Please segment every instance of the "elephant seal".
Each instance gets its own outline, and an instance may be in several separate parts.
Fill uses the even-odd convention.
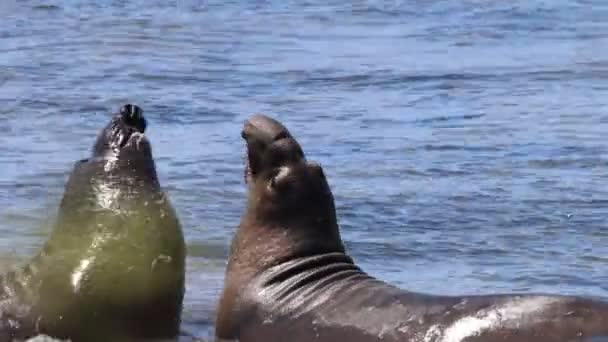
[[[251,342],[256,341],[326,342],[335,341],[364,342],[380,341],[461,342],[521,342],[608,341],[608,302],[577,297],[534,294],[516,294],[464,296],[437,296],[406,291],[371,277],[360,269],[347,254],[341,239],[331,190],[320,166],[307,162],[299,144],[281,123],[258,114],[247,121],[242,133],[247,145],[246,181],[248,185],[247,207],[233,240],[225,277],[225,285],[217,307],[216,338],[221,341]]]
[[[184,291],[185,271],[185,244],[179,220],[167,196],[161,189],[156,172],[150,144],[144,133],[146,121],[140,108],[131,104],[123,106],[121,110],[101,132],[94,145],[91,158],[77,162],[69,177],[51,235],[38,255],[22,267],[7,273],[0,280],[0,341],[21,340],[40,334],[73,341],[134,341],[153,338],[171,338],[178,335]]]

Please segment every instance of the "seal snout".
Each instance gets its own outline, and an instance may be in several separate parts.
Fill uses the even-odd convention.
[[[284,166],[291,162],[297,162],[305,160],[301,147],[285,126],[276,120],[262,114],[256,114],[246,121],[241,135],[246,142],[247,146],[247,163],[245,171],[246,182],[260,173],[269,169]]]
[[[143,115],[143,109],[137,105],[127,104],[120,108],[119,118],[118,118],[122,137],[119,144],[120,148],[124,147],[131,142],[134,146],[139,147],[140,143],[144,138],[144,134],[147,124],[145,117]]]
[[[144,133],[147,125],[146,119],[143,115],[143,110],[139,106],[131,104],[127,104],[120,108],[120,114],[121,118],[125,125],[129,126],[133,128],[140,133]]]
[[[144,133],[146,129],[147,123],[142,110],[139,106],[131,104],[126,104],[120,108],[119,112],[115,114],[109,124],[101,132],[94,147],[93,152],[93,156],[102,156],[108,154],[114,154],[125,148],[133,150],[140,150],[146,140]]]
[[[247,141],[253,140],[268,145],[276,141],[287,138],[292,138],[288,130],[279,122],[267,116],[260,114],[256,114],[246,121],[242,134],[242,137]]]

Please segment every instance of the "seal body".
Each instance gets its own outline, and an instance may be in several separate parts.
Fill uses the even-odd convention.
[[[608,341],[608,302],[597,299],[537,294],[488,295],[480,296],[437,296],[406,291],[371,277],[355,265],[345,251],[339,232],[332,194],[321,166],[307,162],[300,146],[286,128],[278,122],[265,116],[258,115],[251,118],[245,125],[243,136],[247,142],[248,158],[245,176],[249,189],[247,208],[232,243],[224,290],[220,299],[216,324],[217,340],[246,342],[261,341],[317,341],[321,342],[338,341],[361,342],[387,341],[454,342],[491,342],[495,341],[524,342]]]
[[[101,132],[94,146],[92,158],[77,162],[68,180],[52,233],[42,250],[35,258],[21,268],[6,274],[1,278],[0,311],[0,341],[25,338],[40,334],[75,341],[131,341],[150,338],[169,338],[178,335],[184,291],[185,263],[185,244],[179,220],[166,194],[160,189],[150,144],[144,134],[145,120],[139,107],[127,104]]]

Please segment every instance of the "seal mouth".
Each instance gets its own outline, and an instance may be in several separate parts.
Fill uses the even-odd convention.
[[[261,173],[271,168],[275,168],[283,166],[290,162],[304,160],[304,154],[299,144],[287,129],[287,128],[277,121],[269,117],[262,114],[256,114],[245,122],[241,135],[246,142],[247,149],[244,174],[245,182],[247,183],[254,179]]]
[[[137,147],[144,137],[144,133],[147,125],[146,119],[143,115],[143,110],[138,106],[131,104],[126,104],[120,109],[119,120],[116,120],[125,127],[117,130],[118,132],[122,131],[122,136],[118,140],[120,148],[123,148],[131,139],[136,140],[136,145]]]
[[[108,153],[114,154],[119,152],[123,148],[134,146],[135,148],[139,149],[140,144],[145,138],[144,134],[147,124],[146,120],[143,115],[143,110],[138,106],[131,104],[127,104],[122,106],[118,114],[116,114],[108,126],[100,134],[94,147],[94,156],[102,156]]]

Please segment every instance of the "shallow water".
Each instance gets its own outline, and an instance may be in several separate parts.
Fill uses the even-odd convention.
[[[180,215],[189,245],[187,292],[184,313],[184,331],[199,337],[209,337],[213,305],[221,288],[227,248],[244,206],[242,122],[253,112],[264,112],[282,120],[303,145],[310,159],[322,163],[334,192],[343,236],[350,252],[363,268],[376,276],[412,290],[439,293],[545,292],[608,296],[608,141],[608,56],[608,4],[600,0],[428,1],[266,1],[230,1],[4,0],[0,2],[0,249],[7,265],[34,254],[46,237],[73,162],[86,156],[97,133],[119,106],[130,100],[145,109],[160,178]]]

